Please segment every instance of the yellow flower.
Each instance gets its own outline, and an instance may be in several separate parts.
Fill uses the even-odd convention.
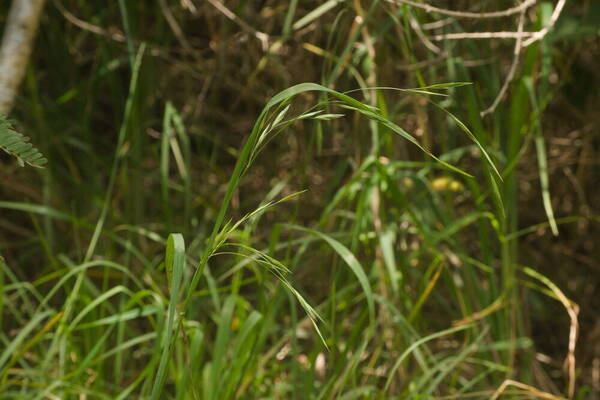
[[[446,191],[446,190],[454,192],[458,192],[464,190],[464,185],[459,181],[446,176],[434,178],[431,182],[431,186],[434,191]]]

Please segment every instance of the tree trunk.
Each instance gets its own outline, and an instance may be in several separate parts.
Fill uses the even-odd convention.
[[[5,115],[9,113],[13,107],[18,88],[24,76],[31,53],[42,10],[45,0],[13,0],[6,22],[0,50],[0,113]]]

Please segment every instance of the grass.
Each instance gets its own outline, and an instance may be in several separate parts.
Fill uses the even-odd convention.
[[[560,234],[563,224],[599,220],[593,216],[561,216],[554,207],[544,126],[545,111],[559,89],[550,82],[557,49],[551,37],[527,48],[507,96],[492,115],[480,116],[502,86],[504,59],[493,54],[499,50],[474,41],[438,42],[444,57],[428,52],[411,26],[429,24],[435,17],[419,9],[380,2],[340,1],[279,3],[259,9],[252,1],[229,5],[237,18],[224,17],[211,2],[198,7],[198,14],[168,2],[149,5],[120,1],[108,6],[74,0],[69,6],[78,17],[101,26],[122,26],[124,43],[90,33],[67,22],[51,4],[16,112],[16,129],[30,136],[49,162],[40,170],[12,168],[0,188],[8,199],[0,201],[0,227],[7,227],[0,246],[0,399],[101,399],[340,399],[583,398],[589,388],[578,384],[575,358],[578,308],[562,287],[524,257],[520,238],[543,227]],[[568,357],[563,381],[551,378],[537,359],[529,302],[561,304],[569,337],[561,339]],[[524,211],[520,199],[523,168],[537,168],[543,218],[530,228],[519,221]],[[553,9],[546,3],[534,7],[537,17],[528,29],[541,28]],[[190,45],[209,50],[198,55],[185,49]],[[175,12],[183,37],[167,15]],[[467,29],[456,19],[449,27],[454,31]],[[400,78],[397,63],[410,64]],[[307,61],[293,62],[299,51]]]

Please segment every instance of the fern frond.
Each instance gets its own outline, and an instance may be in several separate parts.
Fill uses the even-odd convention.
[[[30,138],[14,130],[12,124],[4,117],[0,115],[0,149],[17,158],[18,163],[22,166],[26,163],[34,167],[43,168],[43,166],[48,160],[29,142]]]

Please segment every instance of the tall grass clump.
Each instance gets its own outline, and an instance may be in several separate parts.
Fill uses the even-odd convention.
[[[557,57],[551,32],[563,5],[527,2],[496,15],[491,3],[474,12],[457,12],[410,1],[243,2],[158,1],[153,3],[56,1],[49,6],[15,114],[19,129],[0,120],[0,145],[8,155],[0,189],[0,240],[0,399],[339,399],[584,398],[586,389],[577,386],[576,351],[579,309],[566,290],[524,254],[522,239],[543,229],[556,236],[572,222],[597,221],[597,216],[560,216],[554,201],[544,116],[558,90],[552,82]],[[562,307],[566,336],[558,336],[565,361],[562,375],[551,377],[542,363],[532,314],[555,303]],[[536,225],[522,223],[523,167],[532,169],[540,190]],[[501,38],[473,39],[471,33],[504,27],[493,18],[507,18],[517,24],[509,46]],[[548,35],[523,37],[523,32],[545,30]],[[17,168],[12,155],[21,163],[45,168]],[[31,136],[42,154],[17,130]]]

